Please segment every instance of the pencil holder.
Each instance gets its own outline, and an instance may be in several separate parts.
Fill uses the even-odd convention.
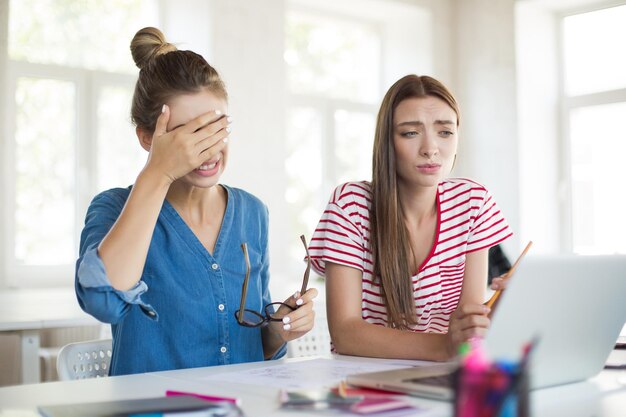
[[[480,369],[469,366],[461,366],[455,373],[453,377],[455,393],[455,399],[454,403],[455,417],[529,417],[529,394],[528,371],[526,363],[521,364],[497,361],[491,363]]]

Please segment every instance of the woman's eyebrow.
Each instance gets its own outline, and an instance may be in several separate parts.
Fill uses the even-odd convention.
[[[423,122],[419,121],[404,121],[406,122],[401,122],[396,125],[396,127],[407,126],[423,126],[424,124]]]
[[[419,121],[404,121],[406,122],[401,122],[396,125],[396,127],[407,126],[423,126],[424,124],[423,122]],[[455,121],[449,120],[436,120],[435,119],[434,124],[439,125],[456,125]]]

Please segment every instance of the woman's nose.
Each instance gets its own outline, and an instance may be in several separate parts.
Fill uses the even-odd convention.
[[[420,148],[420,154],[425,157],[430,158],[438,154],[438,150],[437,143],[431,134],[426,134],[423,138]]]

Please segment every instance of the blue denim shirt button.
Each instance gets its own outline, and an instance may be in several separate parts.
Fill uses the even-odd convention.
[[[220,266],[216,263],[213,263],[211,266],[211,267],[213,270],[217,270],[219,267]]]
[[[224,304],[219,304],[218,307],[219,310],[222,311],[223,311],[225,307]]]
[[[220,348],[220,352],[222,353],[226,353],[227,349],[225,346],[223,346]]]

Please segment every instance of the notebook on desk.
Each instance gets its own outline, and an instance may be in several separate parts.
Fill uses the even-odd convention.
[[[612,350],[626,320],[626,304],[623,299],[626,292],[626,256],[559,256],[555,257],[529,257],[519,266],[508,287],[503,293],[492,318],[492,324],[483,344],[492,358],[518,358],[524,344],[536,336],[540,338],[533,352],[530,371],[532,389],[575,382],[587,379],[599,373]],[[431,398],[452,399],[449,374],[455,369],[455,364],[447,363],[421,367],[354,375],[348,377],[347,382],[352,385],[405,392]]]
[[[233,404],[224,402],[209,402],[190,396],[173,396],[171,397],[163,397],[99,402],[61,405],[41,406],[37,409],[43,417],[122,417],[168,415],[174,416],[179,415],[187,417],[195,416],[200,417],[242,417],[243,415],[240,409]]]

